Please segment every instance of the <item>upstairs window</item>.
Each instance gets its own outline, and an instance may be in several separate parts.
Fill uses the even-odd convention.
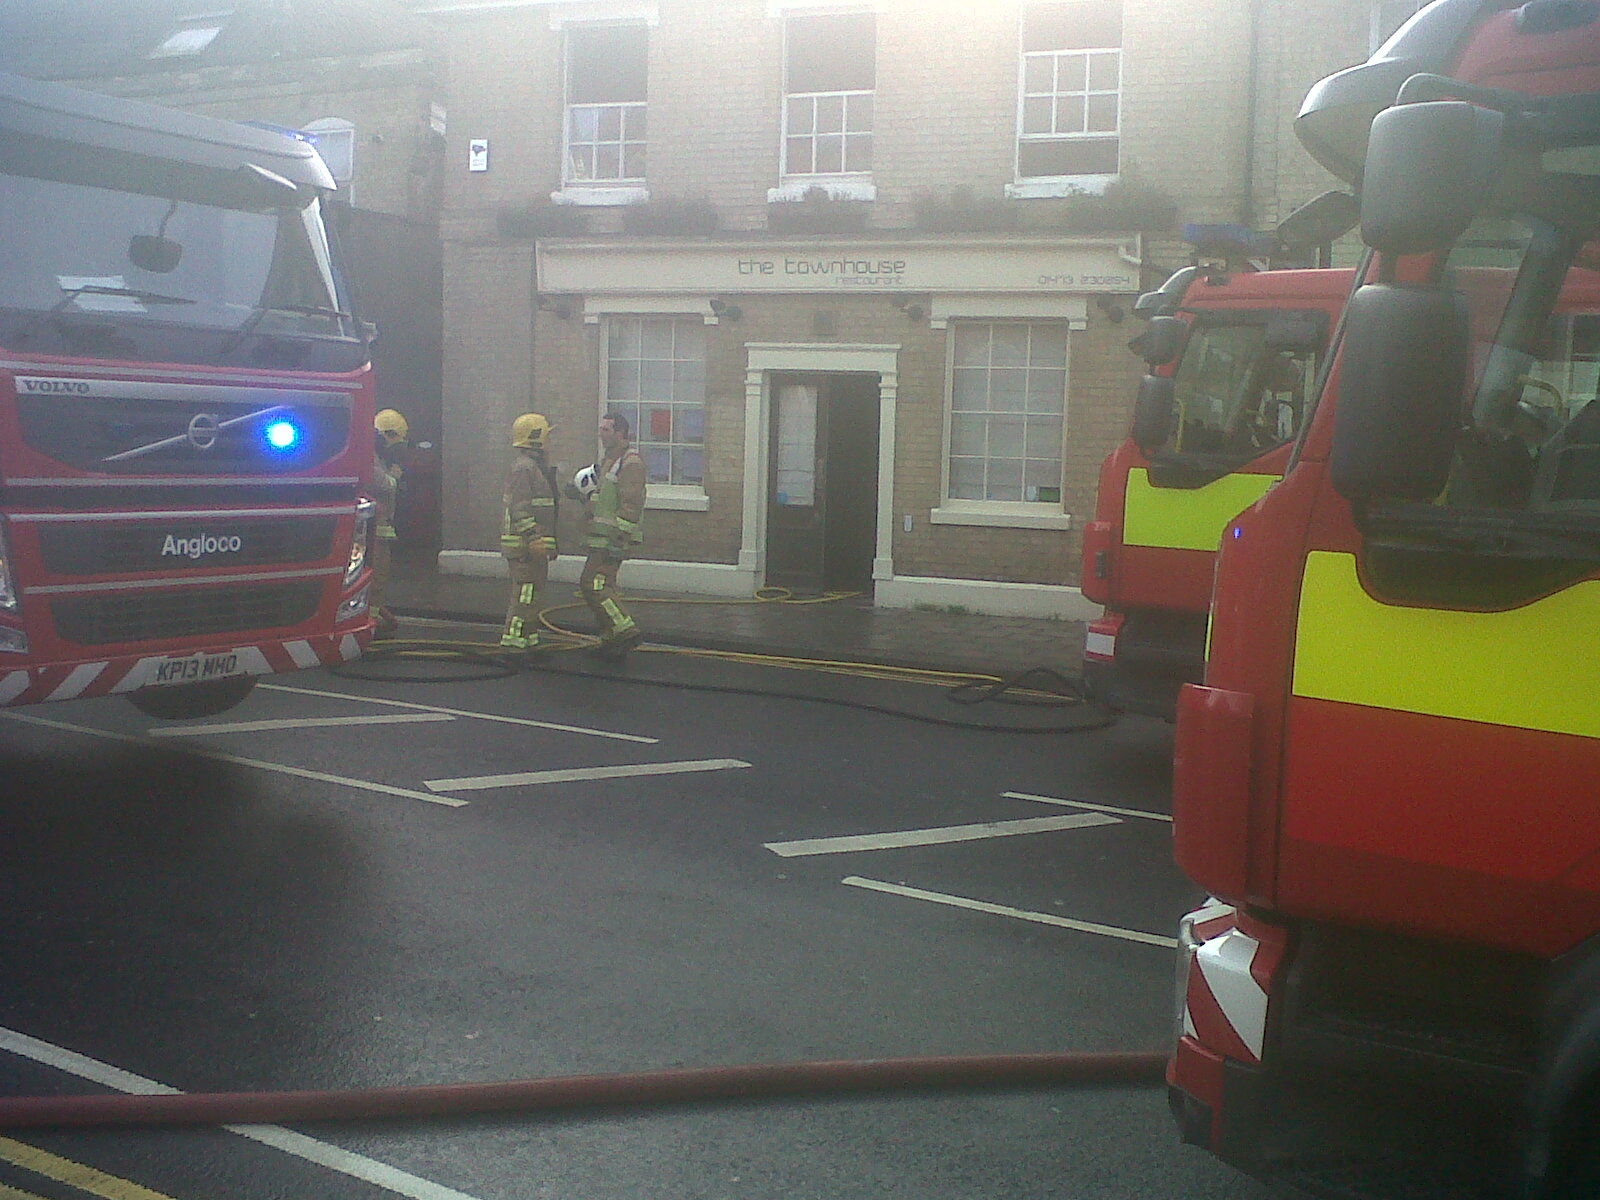
[[[786,88],[784,102],[783,173],[787,176],[866,175],[872,171],[875,74],[876,23],[874,14],[869,12],[790,17],[786,24]]]
[[[642,183],[647,175],[647,112],[646,99],[648,32],[645,26],[610,26],[570,29],[567,34],[565,183]]]
[[[1017,176],[1022,179],[1115,175],[1120,166],[1121,0],[1070,0],[1066,2],[1029,5],[1023,13]]]

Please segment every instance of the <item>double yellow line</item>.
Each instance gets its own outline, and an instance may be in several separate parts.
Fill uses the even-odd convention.
[[[0,1136],[0,1161],[6,1162],[54,1181],[107,1200],[172,1200],[163,1194],[92,1167],[66,1159],[25,1143]],[[0,1200],[44,1200],[34,1194],[0,1183]]]

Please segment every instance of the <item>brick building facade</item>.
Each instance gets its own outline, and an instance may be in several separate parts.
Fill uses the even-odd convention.
[[[445,248],[444,569],[493,572],[507,429],[516,413],[537,408],[558,425],[556,457],[567,474],[591,460],[596,419],[607,409],[629,416],[652,472],[644,554],[629,567],[629,583],[744,596],[765,585],[872,590],[879,605],[958,604],[977,610],[1078,615],[1078,528],[1092,512],[1099,460],[1123,437],[1136,380],[1130,300],[1189,258],[1177,232],[1187,222],[1265,228],[1334,183],[1296,147],[1290,121],[1308,84],[1359,59],[1417,4],[1401,0],[1192,0],[1179,10],[1155,0],[876,0],[412,0],[438,27],[449,63],[451,119],[441,230]],[[562,545],[577,546],[571,515]]]

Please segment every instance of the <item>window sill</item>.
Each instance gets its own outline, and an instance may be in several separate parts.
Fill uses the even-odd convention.
[[[796,203],[804,200],[807,193],[815,189],[821,189],[833,200],[856,201],[876,201],[876,188],[870,178],[857,176],[798,176],[786,178],[779,187],[768,189],[767,203]]]
[[[645,505],[646,509],[705,512],[709,510],[709,498],[701,487],[689,485],[648,485]]]
[[[651,194],[644,184],[595,185],[579,184],[570,184],[550,195],[551,201],[558,205],[604,207],[615,207],[648,202]]]
[[[1064,198],[1076,195],[1103,195],[1109,185],[1118,178],[1114,175],[1083,175],[1029,179],[1009,184],[1005,188],[1006,197],[1010,199],[1033,199]]]
[[[1057,505],[1023,502],[995,502],[947,501],[945,505],[931,511],[929,521],[933,525],[968,526],[1052,530],[1069,530],[1072,526],[1072,515],[1061,511]]]

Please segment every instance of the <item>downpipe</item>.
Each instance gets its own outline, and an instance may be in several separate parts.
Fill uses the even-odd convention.
[[[568,1111],[891,1093],[1048,1088],[1141,1087],[1161,1085],[1166,1065],[1165,1054],[1119,1052],[957,1056],[777,1063],[441,1085],[402,1086],[352,1090],[22,1097],[0,1098],[0,1129],[262,1124],[385,1119],[437,1119],[489,1113]]]

